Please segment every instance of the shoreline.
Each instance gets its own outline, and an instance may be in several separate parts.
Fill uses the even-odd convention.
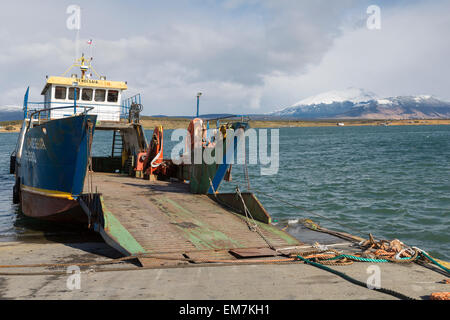
[[[342,123],[345,126],[392,126],[407,125],[411,126],[416,125],[450,125],[450,119],[420,119],[390,120],[382,120],[360,119],[338,119],[334,120],[294,120],[290,121],[286,120],[272,121],[268,120],[264,121],[255,120],[250,122],[251,127],[260,128],[264,127],[269,128],[277,127],[281,128],[290,127],[334,127],[339,126],[338,123]]]
[[[338,126],[338,122],[344,124],[343,126],[399,126],[406,125],[410,126],[419,125],[450,125],[450,119],[415,119],[393,120],[365,119],[338,119],[334,120],[250,120],[249,123],[251,128],[278,128],[301,127],[333,127]],[[182,128],[187,128],[191,119],[187,118],[160,118],[144,116],[143,117],[140,122],[146,130],[153,130],[157,125],[161,125],[167,130]],[[4,127],[10,125],[11,121],[0,122],[0,126],[5,126],[0,128],[0,133],[16,133],[20,131],[22,121],[15,121],[11,126],[15,129],[7,130]],[[215,124],[211,122],[211,128],[215,128]]]

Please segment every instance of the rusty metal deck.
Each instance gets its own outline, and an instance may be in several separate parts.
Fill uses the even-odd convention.
[[[241,248],[269,248],[268,243],[256,232],[249,230],[244,217],[227,209],[205,195],[191,194],[188,185],[180,182],[152,181],[138,179],[119,174],[95,173],[92,182],[102,196],[102,205],[105,224],[102,235],[108,243],[125,254],[132,254],[142,252],[153,254],[166,254],[190,256],[228,257],[233,258],[227,253],[229,249]],[[300,245],[299,241],[285,232],[278,229],[271,225],[260,222],[256,222],[265,238],[275,247],[282,247]]]

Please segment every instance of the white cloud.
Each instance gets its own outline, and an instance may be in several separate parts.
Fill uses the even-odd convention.
[[[449,73],[448,57],[450,46],[444,32],[449,29],[448,4],[444,2],[430,4],[421,2],[397,7],[382,6],[382,30],[370,31],[365,28],[366,4],[359,1],[249,1],[233,0],[222,2],[208,1],[202,6],[191,2],[181,1],[174,5],[151,2],[108,5],[106,10],[102,2],[92,3],[80,0],[83,11],[81,37],[86,54],[85,40],[93,38],[94,66],[99,73],[111,79],[128,81],[130,93],[143,92],[146,114],[193,115],[195,108],[195,94],[202,90],[201,110],[207,113],[263,113],[324,91],[352,86],[365,88],[381,95],[424,93],[447,96],[448,81],[444,75]],[[74,56],[74,33],[65,30],[65,3],[52,4],[21,1],[28,6],[6,8],[1,14],[0,40],[3,44],[0,50],[0,73],[9,75],[0,80],[0,105],[21,103],[26,86],[32,85],[32,99],[38,99],[46,74],[61,74],[72,63]],[[32,16],[38,17],[39,24],[31,24]]]
[[[276,95],[269,95],[266,100],[267,104],[280,105],[289,105],[302,98],[322,92],[334,89],[341,89],[353,86],[365,88],[375,92],[381,96],[412,95],[426,93],[441,97],[450,101],[449,83],[450,65],[447,60],[450,55],[450,39],[446,34],[450,27],[450,20],[445,12],[450,12],[450,2],[432,3],[426,2],[403,7],[387,8],[382,8],[382,30],[372,31],[362,27],[345,29],[340,37],[336,38],[332,47],[323,57],[320,63],[309,67],[307,72],[298,75],[288,74],[268,75],[265,80],[265,87],[281,93],[281,99]]]

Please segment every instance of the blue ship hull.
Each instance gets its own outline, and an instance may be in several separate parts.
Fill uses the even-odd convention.
[[[55,119],[29,129],[25,132],[21,156],[17,160],[16,185],[20,186],[19,193],[22,210],[25,215],[49,220],[85,222],[86,216],[82,213],[77,200],[83,191],[91,145],[97,116],[84,114],[61,119]]]

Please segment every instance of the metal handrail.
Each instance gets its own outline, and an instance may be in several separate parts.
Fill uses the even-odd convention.
[[[122,100],[121,107],[121,118],[125,118],[129,116],[129,112],[132,104],[133,105],[134,104],[143,105],[142,100],[141,94],[139,93],[132,96]]]
[[[70,108],[72,109],[75,107],[73,106],[62,106],[64,107],[59,107],[47,108],[39,110],[37,110],[30,114],[29,118],[30,120],[27,126],[27,130],[29,129],[32,122],[33,118],[36,114],[40,114],[41,112],[45,112],[53,110],[62,109],[66,109]],[[84,108],[84,111],[79,115],[87,114],[87,112],[88,112],[95,108],[94,107],[76,106],[76,108]],[[38,117],[39,125],[40,123],[40,117]]]

